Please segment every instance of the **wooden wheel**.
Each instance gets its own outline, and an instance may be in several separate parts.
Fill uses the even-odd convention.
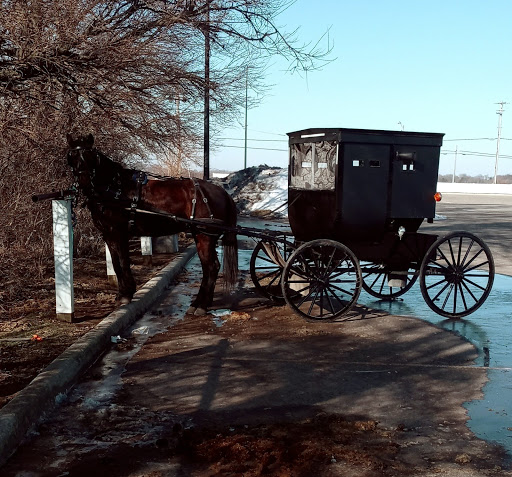
[[[280,302],[284,301],[281,285],[281,278],[283,269],[288,258],[295,249],[293,244],[283,239],[283,241],[275,241],[261,240],[256,246],[251,256],[250,265],[250,270],[251,278],[258,292],[265,297]]]
[[[493,284],[495,269],[492,254],[483,241],[473,234],[466,232],[453,232],[437,240],[429,249],[422,263],[420,271],[420,283],[422,295],[430,308],[438,314],[450,318],[460,318],[472,313],[482,305],[489,294]]]
[[[417,279],[418,271],[415,267],[410,267],[408,271],[401,273],[394,273],[386,266],[382,264],[371,262],[361,262],[362,286],[365,291],[374,297],[385,300],[390,300],[405,294],[413,286]],[[395,280],[390,282],[390,278]]]
[[[348,312],[356,302],[361,290],[361,272],[358,261],[352,251],[342,244],[336,241],[320,239],[305,243],[294,251],[285,265],[282,276],[282,285],[283,295],[288,305],[299,315],[305,318],[316,320],[334,319]]]

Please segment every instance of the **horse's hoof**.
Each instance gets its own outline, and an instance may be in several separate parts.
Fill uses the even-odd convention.
[[[196,307],[192,306],[191,306],[187,309],[186,314],[189,315],[194,315],[197,309]]]
[[[207,310],[202,308],[197,308],[194,313],[195,316],[203,316],[207,314]]]

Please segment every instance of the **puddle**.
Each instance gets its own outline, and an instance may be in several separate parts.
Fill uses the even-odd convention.
[[[137,353],[149,338],[167,330],[183,318],[190,303],[191,290],[189,285],[180,282],[174,288],[172,293],[165,294],[165,298],[156,304],[146,313],[129,329],[120,336],[118,342],[120,346],[106,353],[95,368],[95,379],[84,380],[76,385],[72,390],[69,396],[70,402],[75,402],[85,410],[93,409],[95,410],[109,408],[118,391],[122,386],[122,375],[125,370],[126,363]],[[190,274],[194,282],[193,270]],[[196,256],[193,260],[197,260]]]
[[[416,317],[458,334],[474,344],[479,354],[475,366],[486,367],[489,380],[483,390],[483,399],[465,403],[470,419],[468,426],[479,438],[501,444],[512,457],[512,295],[512,277],[496,275],[492,291],[482,307],[464,319],[450,320],[435,314],[424,301],[418,284],[396,301],[390,302],[378,301],[363,291],[357,303],[398,315],[407,315]]]

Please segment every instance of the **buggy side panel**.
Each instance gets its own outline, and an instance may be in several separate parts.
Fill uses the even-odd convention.
[[[390,164],[389,163],[389,145],[374,145],[346,143],[341,145],[341,175],[339,179],[338,198],[340,219],[339,224],[340,238],[346,238],[353,239],[357,238],[380,237],[385,227],[387,215],[387,200]]]

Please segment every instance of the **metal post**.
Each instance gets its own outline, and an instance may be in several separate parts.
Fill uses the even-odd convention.
[[[73,234],[71,208],[71,201],[67,200],[52,200],[54,253],[55,273],[56,309],[56,318],[62,321],[73,322],[74,318],[74,299],[73,276]]]
[[[500,105],[500,110],[497,111],[498,117],[498,125],[497,146],[495,164],[494,180],[494,184],[497,184],[498,164],[499,159],[499,155],[500,139],[501,135],[502,119],[502,115],[504,111],[504,105],[509,103],[503,102],[495,103]]]
[[[456,175],[456,166],[457,158],[458,148],[457,145],[455,151],[454,164],[453,175],[452,179],[452,183],[455,183]]]

